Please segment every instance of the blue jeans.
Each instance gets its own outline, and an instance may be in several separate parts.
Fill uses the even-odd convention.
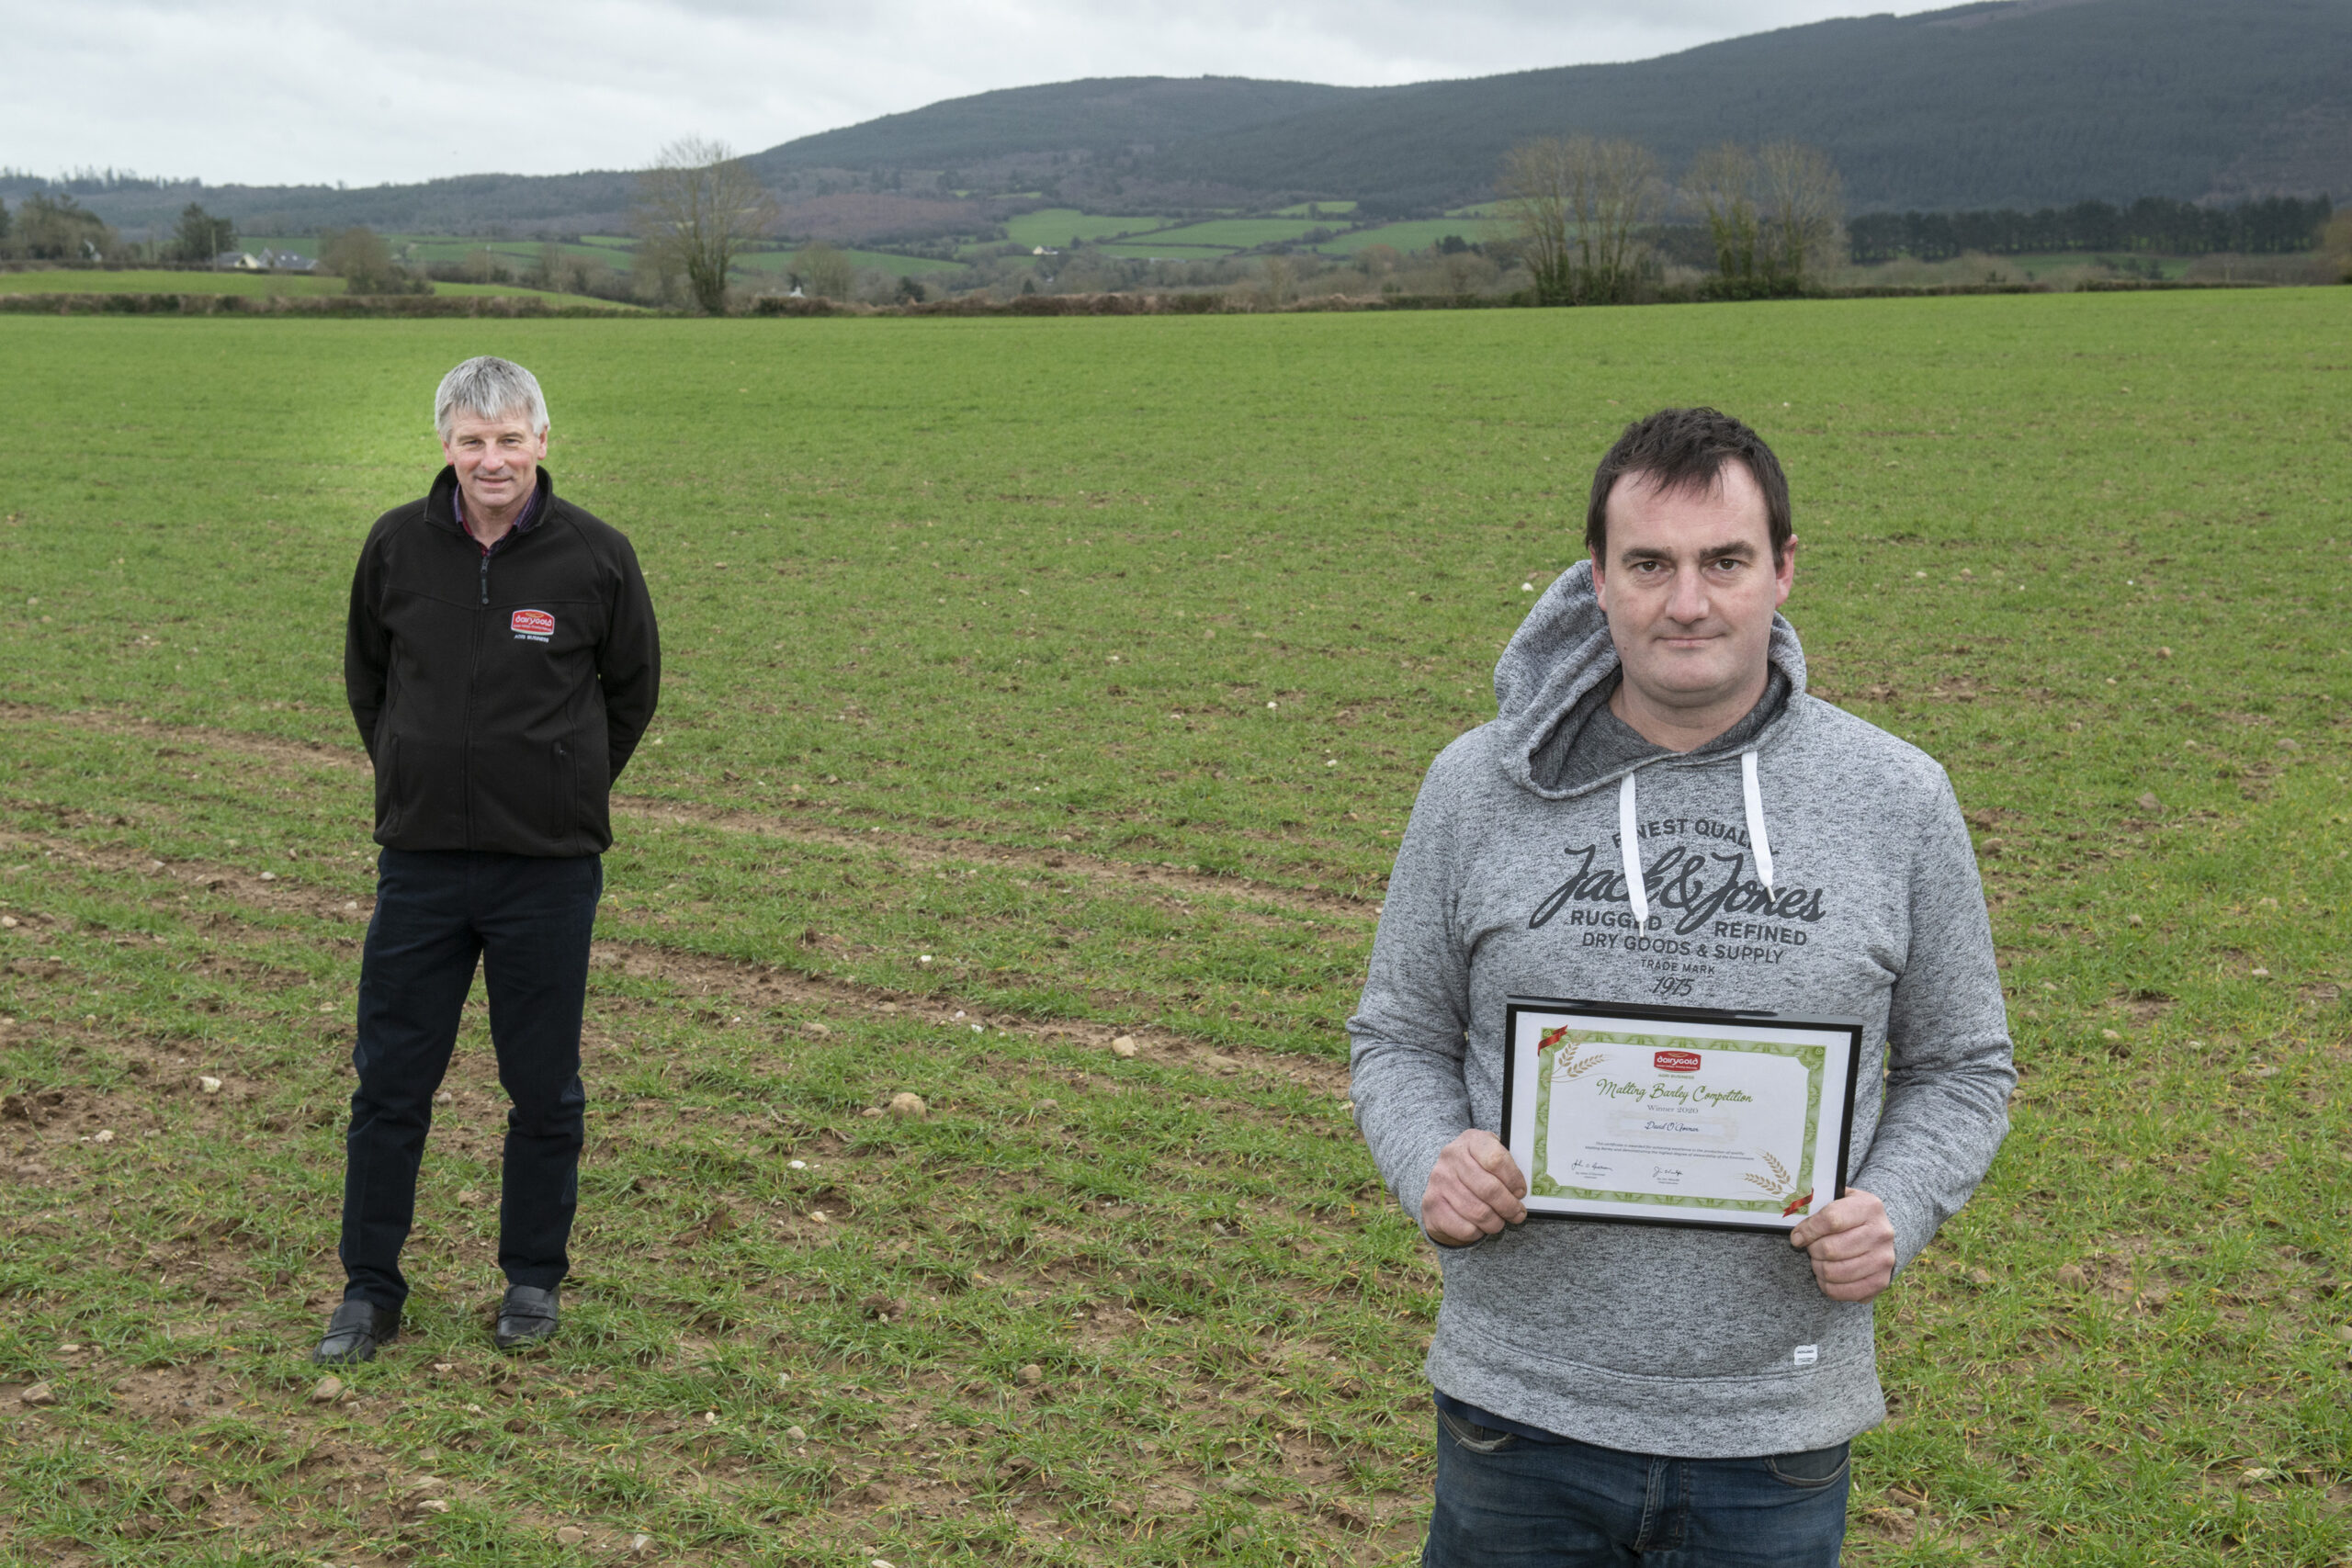
[[[584,1089],[579,1075],[580,1044],[592,931],[603,884],[600,857],[547,858],[464,852],[417,852],[381,851],[377,902],[363,952],[354,1063],[359,1082],[352,1100],[340,1255],[346,1272],[346,1294],[398,1312],[409,1290],[398,1258],[411,1229],[417,1175],[432,1118],[432,1100],[447,1069],[478,962],[484,975],[500,1080],[512,1101],[504,1143],[498,1261],[510,1283],[553,1289],[566,1277],[584,1129]]]
[[[1422,1562],[1425,1568],[1833,1568],[1840,1554],[1849,1480],[1849,1446],[1759,1458],[1693,1460],[1636,1454],[1566,1440],[1546,1443],[1488,1429],[1440,1411],[1435,1504]]]

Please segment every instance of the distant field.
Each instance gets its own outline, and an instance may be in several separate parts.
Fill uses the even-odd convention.
[[[895,276],[905,275],[922,276],[933,273],[960,271],[962,265],[956,261],[845,248],[842,253],[856,268],[871,268]],[[798,254],[797,249],[786,251],[761,251],[747,253],[738,258],[737,265],[741,270],[757,274],[777,274],[790,270]]]
[[[517,271],[535,265],[548,243],[534,241],[489,241],[442,236],[388,235],[384,236],[396,254],[421,265],[455,265],[482,249],[503,257]],[[568,258],[600,261],[617,271],[626,271],[631,264],[635,242],[624,239],[593,236],[576,243],[560,243],[557,248]],[[960,263],[860,250],[848,252],[856,265],[891,272],[919,274],[956,268]],[[798,247],[782,251],[756,250],[740,256],[737,265],[747,271],[766,272],[787,268]],[[311,237],[252,238],[242,243],[247,250],[271,244],[304,254],[316,254],[316,240]],[[470,292],[474,286],[442,285],[442,292]]]
[[[343,279],[305,275],[186,271],[174,269],[96,270],[61,268],[52,270],[0,272],[0,291],[14,293],[212,293],[252,297],[337,294],[345,291]]]
[[[1149,215],[1091,215],[1069,209],[1047,209],[1008,219],[1005,226],[1010,242],[1030,248],[1042,245],[1057,248],[1067,247],[1074,237],[1091,242],[1105,235],[1148,231],[1163,227],[1170,220]]]
[[[1343,219],[1323,224],[1297,219],[1272,218],[1214,220],[1163,231],[1152,236],[1152,243],[1222,246],[1241,249],[1295,239],[1317,227],[1336,227]]]
[[[455,265],[485,249],[524,267],[536,263],[548,242],[389,233],[381,235],[397,257],[422,265]],[[627,268],[628,242],[583,242],[556,243],[558,250],[570,259],[599,260],[616,268]],[[240,249],[255,252],[267,246],[315,257],[320,248],[316,235],[277,236],[240,236]]]
[[[1906,257],[1883,263],[1845,267],[1838,280],[1848,284],[1892,283],[1907,285],[1999,281],[2060,281],[2079,276],[2145,276],[2137,270],[2153,264],[2161,278],[2185,277],[2194,264],[2194,258],[2142,256],[2129,253],[2109,253],[2108,258],[2135,271],[2110,273],[2099,266],[2097,254],[2056,253],[1997,256],[1972,254],[1928,263]]]
[[[1276,210],[1275,216],[1297,218],[1313,218],[1345,217],[1354,212],[1359,203],[1351,199],[1314,203],[1301,203]]]
[[[1341,234],[1315,247],[1322,253],[1351,256],[1374,244],[1386,244],[1405,254],[1424,250],[1454,234],[1473,243],[1498,236],[1503,231],[1498,222],[1475,216],[1399,222]]]
[[[2024,1078],[1992,1178],[1878,1308],[1892,1420],[1857,1441],[1849,1561],[1860,1568],[2329,1568],[2352,1559],[2352,961],[2344,949],[2352,710],[2342,288],[1188,319],[383,321],[0,318],[0,1562],[537,1564],[621,1559],[697,1564],[1409,1564],[1430,1484],[1430,1415],[1419,1367],[1438,1295],[1431,1255],[1381,1190],[1350,1124],[1340,1055],[1397,837],[1431,756],[1494,711],[1490,667],[1540,585],[1575,558],[1590,465],[1630,416],[1703,399],[1754,419],[1791,471],[1802,550],[1792,602],[1815,690],[1939,757],[1976,832]],[[329,1303],[357,945],[371,898],[368,779],[339,684],[344,585],[364,528],[438,465],[426,410],[436,377],[483,350],[531,365],[555,403],[557,481],[632,535],[664,620],[663,710],[622,785],[589,1009],[590,1144],[566,1337],[542,1357],[488,1352],[501,1099],[474,1006],[425,1164],[410,1336],[319,1398],[306,1355]]]
[[[1103,254],[1123,258],[1213,261],[1234,255],[1236,250],[1226,246],[1196,244],[1165,244],[1148,240],[1102,244],[1099,248]]]
[[[0,293],[172,293],[234,295],[245,297],[312,297],[345,294],[347,287],[340,277],[304,275],[185,271],[165,269],[109,271],[60,269],[32,272],[0,272]],[[620,309],[636,308],[584,296],[539,290],[511,285],[437,282],[432,292],[448,296],[533,297],[557,304]]]

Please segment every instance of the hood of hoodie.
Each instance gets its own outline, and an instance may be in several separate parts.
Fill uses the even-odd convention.
[[[1795,628],[1775,612],[1766,657],[1788,683],[1788,694],[1780,713],[1757,734],[1736,746],[1722,744],[1732,733],[1686,753],[1664,751],[1558,788],[1539,781],[1535,760],[1565,721],[1582,716],[1590,698],[1615,681],[1622,666],[1592,582],[1590,560],[1578,560],[1547,587],[1503,651],[1495,671],[1498,731],[1493,754],[1508,778],[1519,787],[1543,798],[1564,800],[1611,784],[1644,766],[1712,763],[1742,750],[1763,751],[1787,732],[1803,710],[1806,665]]]

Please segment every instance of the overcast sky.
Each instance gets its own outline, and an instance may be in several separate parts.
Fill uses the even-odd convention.
[[[694,131],[745,151],[974,92],[1088,76],[1214,73],[1368,85],[1652,56],[1743,33],[1891,7],[1852,0],[1171,0],[1154,6],[1085,0],[836,0],[821,6],[733,0],[424,0],[361,6],[300,0],[0,0],[0,164],[41,174],[107,166],[221,184],[408,181],[476,171],[546,173],[644,165],[665,141]]]

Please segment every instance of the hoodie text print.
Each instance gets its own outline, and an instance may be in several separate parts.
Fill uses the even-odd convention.
[[[1535,995],[1861,1017],[1866,1021],[1849,1182],[1883,1200],[1905,1266],[1975,1189],[2004,1137],[2014,1070],[1985,908],[1968,835],[1948,779],[1930,757],[1804,691],[1804,660],[1792,626],[1775,616],[1769,694],[1739,726],[1690,754],[1647,747],[1601,714],[1619,665],[1584,562],[1553,582],[1505,651],[1496,673],[1499,716],[1447,746],[1428,773],[1393,871],[1359,1011],[1350,1020],[1356,1118],[1385,1180],[1415,1220],[1439,1151],[1467,1127],[1498,1127],[1505,998]],[[1870,1304],[1836,1303],[1820,1292],[1806,1257],[1780,1235],[1538,1219],[1442,1258],[1445,1290],[1426,1371],[1446,1394],[1527,1425],[1618,1450],[1692,1457],[1753,1456],[1826,1447],[1882,1419]]]

